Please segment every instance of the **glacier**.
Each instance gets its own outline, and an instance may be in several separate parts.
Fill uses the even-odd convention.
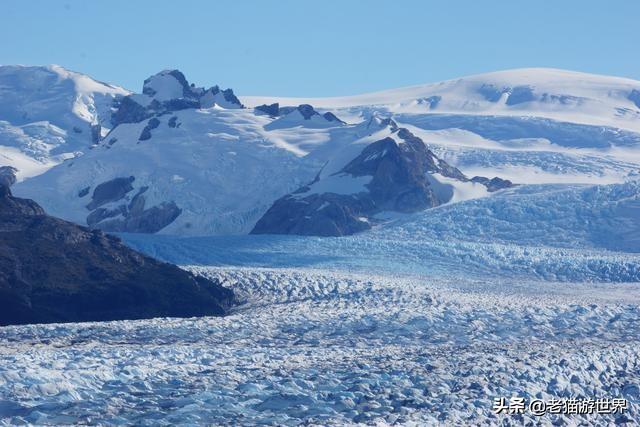
[[[582,417],[583,422],[600,424],[637,420],[640,401],[639,341],[640,299],[637,284],[560,284],[549,282],[498,280],[451,280],[297,269],[192,267],[194,271],[222,279],[246,300],[229,317],[10,327],[0,329],[0,424],[126,424],[149,425],[237,424],[318,425],[411,425],[537,423],[540,419],[524,414],[509,418],[491,413],[493,397],[516,396],[544,398],[617,396],[627,398],[631,406],[625,415],[591,415]],[[569,416],[556,415],[544,417],[557,424],[574,422]]]
[[[387,223],[367,233],[337,238],[290,236],[185,236],[121,234],[132,247],[221,282],[235,292],[241,303],[227,318],[160,319],[101,323],[14,326],[0,329],[0,423],[186,425],[201,424],[434,425],[551,423],[570,426],[576,419],[571,416],[494,415],[492,398],[516,396],[540,399],[622,397],[631,405],[625,414],[581,416],[580,421],[590,424],[631,423],[640,419],[640,260],[637,229],[638,181],[619,184],[518,186],[499,195],[449,204],[427,211],[388,218]]]
[[[47,117],[35,123],[0,117],[0,135],[11,144],[0,147],[2,162],[23,165],[15,193],[35,199],[55,214],[82,224],[87,213],[81,191],[120,176],[136,176],[135,186],[146,187],[150,205],[174,199],[185,214],[158,234],[118,233],[119,237],[134,249],[222,283],[236,293],[240,303],[227,318],[169,318],[114,322],[13,326],[0,328],[0,425],[52,424],[219,425],[612,425],[640,423],[640,111],[633,94],[640,89],[639,81],[548,69],[524,69],[485,74],[415,87],[341,98],[238,97],[247,108],[212,107],[180,110],[151,119],[109,127],[110,114],[99,101],[94,116],[77,115],[85,125],[102,123],[103,142],[87,149],[88,135]],[[422,139],[431,152],[468,175],[499,176],[519,185],[494,193],[456,186],[457,197],[441,206],[415,213],[380,212],[372,230],[346,237],[246,235],[274,200],[312,181],[322,169],[337,171],[375,138],[370,127],[392,119]],[[570,416],[495,415],[491,409],[494,397],[538,398],[625,398],[630,404],[625,414]],[[305,123],[299,108],[275,119],[250,108],[277,102],[284,106],[314,105],[313,123]],[[107,97],[142,97],[115,86],[84,88],[107,92]],[[174,96],[164,88],[152,85],[164,98]],[[359,182],[336,183],[336,192]],[[329,112],[341,122],[322,119]]]

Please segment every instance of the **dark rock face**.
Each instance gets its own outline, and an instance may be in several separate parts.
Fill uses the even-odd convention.
[[[302,104],[297,107],[297,109],[301,114],[305,120],[309,120],[313,115],[317,115],[318,114],[312,106],[308,104]]]
[[[102,128],[100,124],[92,124],[90,130],[91,128],[91,140],[93,144],[95,144],[99,143],[102,137],[101,132],[102,134]]]
[[[530,86],[522,85],[524,86],[506,87],[499,88],[490,84],[484,84],[477,90],[488,102],[498,102],[503,94],[508,94],[505,104],[511,106],[535,100],[535,96],[533,90]]]
[[[474,176],[470,181],[480,183],[487,187],[487,191],[492,192],[512,187],[515,185],[509,180],[507,180],[497,177],[491,178],[491,179],[484,177],[478,176]]]
[[[577,105],[584,100],[583,98],[567,95],[559,95],[555,94],[543,93],[539,99],[543,102],[554,103],[558,103],[564,105]]]
[[[250,234],[287,234],[325,236],[340,236],[353,234],[372,228],[368,221],[360,218],[361,212],[374,210],[375,206],[370,198],[364,197],[353,197],[349,195],[341,195],[330,193],[320,195],[316,194],[300,199],[289,195],[277,200],[274,204],[257,223]]]
[[[92,211],[87,217],[86,222],[91,227],[106,231],[118,232],[156,233],[174,221],[183,212],[173,201],[163,202],[158,205],[145,209],[146,201],[144,194],[149,187],[141,187],[129,202],[127,194],[134,190],[132,184],[136,178],[132,176],[127,178],[116,178],[101,184],[96,187],[93,194],[93,199],[87,208]],[[100,206],[117,201],[123,202],[115,207],[105,208]]]
[[[143,209],[144,203],[144,198],[141,197],[142,204],[138,204],[137,211],[133,210],[129,210],[123,205],[112,211],[108,212],[107,216],[95,218],[96,222],[92,224],[91,213],[87,219],[88,225],[94,225],[105,231],[116,232],[156,233],[174,221],[183,211],[173,201],[169,202],[163,202],[148,209]],[[120,215],[123,217],[119,219],[107,220],[104,219],[115,217]]]
[[[4,186],[9,187],[16,182],[16,177],[17,169],[11,166],[2,166],[0,169],[0,186]]]
[[[234,91],[230,88],[221,91],[225,100],[233,104],[237,104],[238,106],[243,107],[243,106],[240,101],[237,97],[233,92]]]
[[[372,216],[383,211],[410,213],[438,206],[449,201],[452,195],[434,190],[429,178],[434,173],[463,182],[473,181],[485,185],[490,192],[511,186],[511,182],[496,177],[492,179],[476,177],[471,181],[460,171],[439,158],[427,148],[423,141],[405,128],[399,128],[393,120],[376,118],[367,123],[367,129],[377,130],[381,126],[389,127],[393,136],[387,137],[372,143],[364,148],[361,153],[338,172],[332,175],[345,178],[372,177],[365,190],[349,195],[328,192],[317,194],[312,193],[305,196],[320,179],[319,175],[314,182],[276,201],[257,223],[251,234],[289,234],[331,236],[342,236],[369,229],[376,221]]]
[[[91,187],[86,187],[82,189],[78,192],[78,197],[80,198],[84,197],[89,194],[90,188]]]
[[[199,277],[171,265],[160,262],[127,248],[117,238],[48,216],[34,201],[12,197],[8,186],[0,186],[0,325],[35,323],[100,321],[171,316],[180,317],[223,315],[233,302],[233,293],[216,282]]]
[[[136,123],[144,120],[154,115],[154,111],[139,104],[130,96],[127,96],[114,102],[115,112],[112,114],[111,121],[114,127],[122,123]]]
[[[384,138],[369,145],[355,158],[336,174],[351,177],[371,176],[371,180],[367,185],[367,190],[356,194],[344,195],[331,193],[304,195],[312,184],[278,200],[274,204],[257,223],[251,233],[256,234],[293,234],[331,236],[346,235],[369,229],[374,221],[371,216],[385,210],[401,212],[413,212],[437,206],[449,200],[441,200],[431,187],[427,175],[433,173],[439,173],[445,176],[466,181],[467,179],[460,171],[437,158],[425,145],[422,140],[404,128],[397,128],[393,131],[403,143],[399,143],[391,137]]]
[[[334,114],[330,112],[327,112],[322,115],[327,121],[332,122],[338,122],[344,124],[345,122],[340,119]]]
[[[133,190],[132,184],[136,177],[131,176],[127,177],[116,178],[98,185],[94,190],[91,202],[87,206],[88,210],[93,210],[107,203],[108,203],[120,200],[129,192]]]
[[[380,211],[386,209],[404,212],[412,212],[441,204],[430,187],[429,183],[425,178],[426,174],[437,169],[434,158],[423,144],[414,146],[412,143],[398,144],[391,138],[385,138],[366,147],[361,154],[349,163],[343,170],[353,176],[373,176],[369,184],[370,196]]]
[[[517,86],[512,88],[508,97],[505,104],[510,106],[532,101],[536,99],[535,98],[532,87],[527,86]]]
[[[329,112],[321,114],[316,111],[312,105],[306,104],[301,104],[297,107],[289,106],[280,107],[278,102],[270,105],[264,104],[254,108],[256,114],[266,114],[273,118],[285,116],[297,110],[302,116],[304,120],[309,120],[313,117],[316,116],[324,118],[328,122],[333,122],[342,124],[346,124],[334,114]]]
[[[163,105],[163,112],[165,111],[169,112],[190,109],[195,109],[200,108],[200,102],[197,100],[181,98],[179,99],[174,99],[166,101]]]
[[[253,109],[258,113],[261,113],[266,114],[272,117],[278,117],[280,114],[280,110],[279,103],[274,103],[269,105],[265,104],[257,106]]]
[[[155,118],[150,119],[146,126],[143,129],[139,138],[139,141],[143,141],[148,140],[151,138],[151,130],[155,129],[159,126],[160,122],[157,118],[153,117]]]
[[[299,111],[302,116],[303,116],[304,120],[310,120],[314,116],[322,116],[326,120],[330,122],[335,122],[344,124],[345,122],[341,120],[331,112],[327,112],[322,115],[316,111],[312,105],[306,104],[302,104],[297,107],[293,110]]]
[[[123,215],[127,212],[122,205],[114,209],[98,208],[90,213],[87,217],[87,224],[92,227],[95,227],[97,224],[106,219],[115,217],[119,215]]]
[[[504,89],[497,88],[496,86],[489,84],[484,84],[477,90],[487,101],[492,102],[497,102],[505,91]]]

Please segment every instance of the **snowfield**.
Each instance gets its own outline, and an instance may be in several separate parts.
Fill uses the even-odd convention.
[[[91,145],[94,131],[99,136],[110,128],[111,107],[114,99],[129,93],[123,88],[96,81],[86,75],[68,70],[55,64],[44,67],[16,66],[0,66],[0,166],[9,165],[18,168],[18,181],[41,174],[68,159],[81,155]]]
[[[640,289],[637,284],[578,284],[484,280],[447,280],[421,277],[362,275],[302,269],[238,269],[191,267],[204,274],[221,278],[240,295],[244,303],[227,318],[171,319],[125,322],[9,327],[0,329],[0,412],[3,424],[94,424],[187,425],[210,423],[217,425],[329,425],[461,425],[503,422],[509,426],[530,422],[570,424],[578,420],[601,425],[640,419]],[[625,397],[631,405],[625,416],[601,415],[579,418],[548,415],[544,417],[492,415],[494,396],[553,397]]]
[[[86,208],[94,188],[116,178],[135,176],[134,193],[145,189],[147,207],[173,202],[182,212],[158,233],[185,236],[248,234],[276,200],[313,181],[317,175],[327,176],[357,157],[367,145],[390,134],[378,126],[388,117],[423,140],[430,150],[468,176],[500,177],[521,184],[599,184],[620,183],[637,178],[640,171],[640,81],[550,69],[520,69],[472,76],[438,83],[355,96],[315,99],[242,96],[239,100],[247,106],[201,103],[198,108],[176,108],[161,115],[112,124],[112,117],[119,117],[112,102],[130,93],[56,66],[44,67],[1,67],[0,72],[0,98],[9,108],[0,107],[0,163],[17,166],[19,183],[12,188],[16,195],[37,200],[50,214],[85,225],[89,214]],[[166,102],[185,102],[180,84],[167,70],[147,80],[147,92]],[[307,120],[298,109],[276,117],[251,108],[264,103],[280,102],[280,108],[308,103],[319,110]],[[365,182],[332,179],[321,184],[320,191],[358,191]],[[455,201],[487,195],[476,188],[455,188]],[[133,94],[142,110],[152,102],[148,94]],[[327,121],[322,113],[331,113],[345,121]],[[96,128],[103,139],[91,140]],[[104,207],[114,211],[124,202]]]

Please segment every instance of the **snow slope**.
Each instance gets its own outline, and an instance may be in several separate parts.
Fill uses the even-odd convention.
[[[11,165],[18,168],[18,178],[22,179],[39,174],[68,158],[73,157],[88,149],[110,126],[111,108],[113,100],[129,93],[122,88],[96,81],[85,75],[54,65],[45,67],[9,66],[0,66],[0,165]]]
[[[186,93],[187,81],[177,84],[168,70],[148,80],[147,93],[130,96],[145,109],[154,102],[150,93],[157,92],[167,106],[155,111],[160,115],[137,122],[120,122],[98,146],[40,176],[21,183],[14,188],[16,195],[33,198],[55,215],[84,224],[90,212],[85,208],[95,187],[114,178],[134,176],[136,192],[147,186],[148,206],[172,202],[183,212],[160,233],[183,235],[242,234],[249,232],[274,201],[358,156],[368,141],[373,142],[381,121],[390,117],[424,141],[432,152],[468,176],[497,176],[521,184],[597,184],[620,183],[635,179],[640,172],[640,108],[638,102],[640,83],[632,80],[547,69],[522,69],[475,76],[456,80],[353,97],[318,99],[292,99],[240,97],[247,106],[277,100],[287,113],[276,118],[262,112],[242,108],[239,101],[227,107],[214,103],[211,108],[187,108],[194,100],[166,99]],[[13,124],[0,130],[20,151],[5,149],[0,158],[19,166],[20,178],[36,175],[64,158],[51,156],[56,147],[69,145],[69,130],[46,123],[44,132],[35,125],[28,129]],[[476,185],[447,189],[448,182],[433,182],[436,186],[455,193],[454,202],[487,195]],[[311,106],[294,107],[308,101],[322,113],[331,112],[348,123],[327,120],[319,113],[307,120],[301,112],[315,111]],[[360,188],[364,182],[326,182],[320,184],[344,193],[348,187]],[[135,191],[119,202],[105,207],[116,213],[122,203],[130,203]],[[47,137],[31,137],[34,131]],[[224,94],[215,86],[217,96]],[[88,188],[87,196],[78,196]]]
[[[307,103],[322,108],[336,110],[346,109],[356,112],[365,108],[373,108],[391,113],[423,114],[427,113],[511,116],[533,116],[551,119],[556,121],[596,125],[612,126],[636,132],[640,132],[640,82],[630,79],[545,68],[525,68],[477,75],[436,83],[353,96],[326,98],[301,98],[244,96],[243,99],[248,106],[277,102],[287,105]]]
[[[16,194],[40,201],[51,214],[82,223],[89,212],[85,207],[91,199],[91,191],[84,197],[79,197],[80,191],[88,186],[92,191],[99,184],[117,177],[135,176],[134,188],[150,187],[145,194],[149,205],[172,200],[183,210],[179,218],[162,232],[174,234],[215,234],[246,233],[276,198],[310,181],[321,164],[299,160],[299,151],[304,149],[305,132],[276,131],[272,141],[262,126],[270,121],[247,110],[224,110],[214,109],[184,110],[160,117],[158,127],[151,130],[150,140],[140,141],[139,137],[149,120],[139,123],[123,123],[116,127],[102,144],[80,158],[14,187]],[[177,127],[170,127],[169,122],[173,117]]]

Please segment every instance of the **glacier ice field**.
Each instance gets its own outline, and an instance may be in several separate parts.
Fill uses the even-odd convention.
[[[523,185],[494,196],[442,206],[426,212],[385,218],[386,223],[365,234],[339,238],[288,236],[235,236],[193,237],[121,235],[128,245],[222,282],[236,291],[240,304],[225,318],[162,319],[76,324],[29,325],[0,328],[0,425],[34,424],[219,425],[610,425],[640,423],[640,182],[606,185]],[[491,411],[494,397],[544,398],[626,398],[630,409],[618,415],[496,415]]]

